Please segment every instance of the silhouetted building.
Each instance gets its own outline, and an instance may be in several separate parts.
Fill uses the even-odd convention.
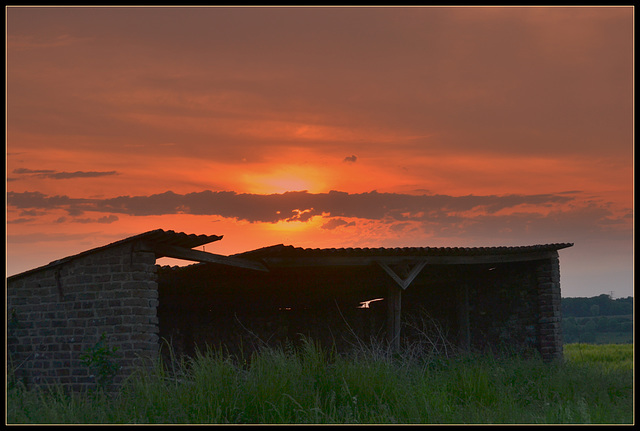
[[[261,346],[297,342],[302,335],[342,352],[371,342],[390,349],[409,348],[429,354],[450,354],[463,351],[485,351],[539,354],[546,361],[562,358],[562,346],[558,250],[574,245],[566,243],[513,247],[450,248],[446,247],[306,249],[277,245],[226,257],[193,249],[222,238],[214,235],[191,235],[158,229],[72,256],[7,278],[8,357],[17,377],[36,384],[55,382],[81,390],[95,383],[80,356],[105,336],[105,342],[115,349],[121,369],[115,380],[116,385],[137,367],[151,364],[158,359],[165,340],[180,354],[192,354],[196,348],[222,347],[231,353],[246,354]],[[157,266],[155,260],[164,256],[202,262],[182,267]]]

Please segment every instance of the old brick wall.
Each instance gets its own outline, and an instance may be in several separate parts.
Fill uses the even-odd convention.
[[[94,388],[97,375],[79,357],[99,341],[104,333],[107,348],[117,348],[114,360],[121,368],[112,383],[118,384],[138,366],[147,366],[156,359],[158,350],[158,323],[157,314],[158,296],[155,254],[147,252],[135,251],[133,243],[126,243],[69,259],[58,265],[51,264],[39,270],[11,277],[7,281],[7,334],[8,362],[16,377],[29,386],[56,383],[75,390]]]

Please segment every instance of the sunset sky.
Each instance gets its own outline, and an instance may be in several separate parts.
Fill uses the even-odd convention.
[[[560,251],[562,296],[633,295],[634,8],[626,7],[6,7],[7,51],[6,109],[7,275],[11,275],[130,236],[158,228],[189,233],[223,235],[224,239],[206,246],[206,251],[226,255],[281,243],[302,247],[447,247],[510,246],[570,242],[576,245]]]

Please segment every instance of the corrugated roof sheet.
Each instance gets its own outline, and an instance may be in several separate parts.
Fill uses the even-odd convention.
[[[165,231],[162,229],[155,229],[157,230],[150,231],[137,235],[133,236],[109,245],[107,247],[124,242],[143,240],[161,244],[191,248],[210,243],[216,241],[221,240],[224,236],[212,235],[204,235],[188,234],[181,232],[176,232],[172,230]]]
[[[553,251],[573,246],[573,243],[554,243],[547,244],[524,246],[469,247],[413,247],[391,248],[301,248],[292,246],[278,245],[262,248],[236,255],[248,258],[291,257],[361,257],[384,256],[460,256],[518,254],[536,252]]]

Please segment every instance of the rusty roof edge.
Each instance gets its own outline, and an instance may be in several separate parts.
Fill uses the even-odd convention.
[[[59,259],[53,261],[45,265],[38,267],[7,277],[7,281],[25,276],[38,271],[57,267],[81,257],[103,250],[128,243],[132,242],[145,240],[153,242],[158,240],[160,237],[165,236],[165,239],[171,236],[179,236],[183,239],[192,239],[187,245],[191,248],[220,240],[224,237],[220,235],[205,235],[187,234],[183,232],[176,232],[171,230],[156,229],[135,235],[101,246]],[[172,241],[167,243],[174,244]]]

